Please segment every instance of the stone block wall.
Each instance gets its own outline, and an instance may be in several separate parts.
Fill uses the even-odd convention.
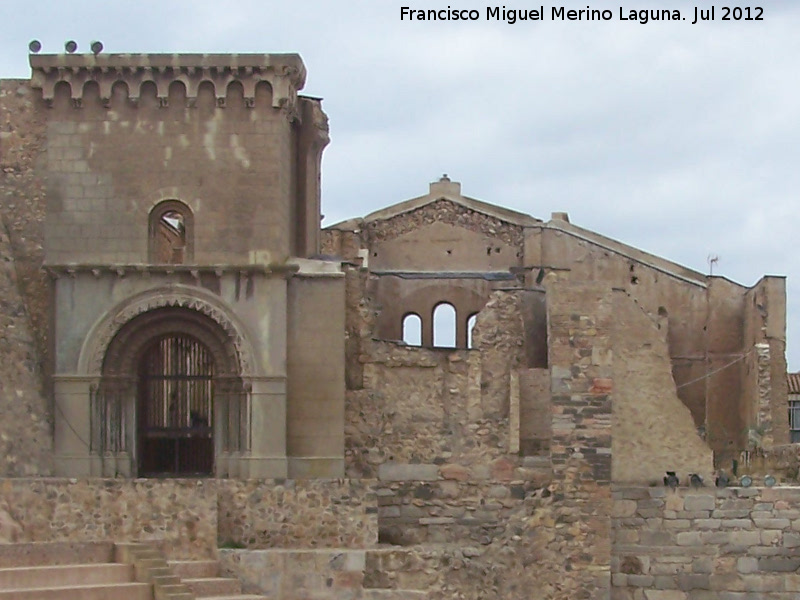
[[[471,469],[458,465],[399,465],[383,464],[380,470],[381,481],[377,491],[380,542],[404,546],[428,543],[459,543],[488,545],[504,536],[508,528],[524,509],[525,499],[543,490],[550,481],[549,461],[528,462],[518,466],[511,460],[499,459],[490,464]]]
[[[800,598],[800,488],[727,488],[679,489],[674,492],[665,487],[614,488],[612,583],[612,600],[787,600]]]

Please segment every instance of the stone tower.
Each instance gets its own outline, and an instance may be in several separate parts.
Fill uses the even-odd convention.
[[[54,278],[54,321],[55,467],[57,474],[73,476],[213,475],[219,477],[338,476],[343,472],[344,286],[339,266],[312,259],[319,251],[321,154],[328,141],[327,119],[318,100],[297,95],[305,81],[305,67],[298,55],[100,55],[31,55],[32,87],[41,92],[46,121],[47,213],[45,231],[45,265]]]

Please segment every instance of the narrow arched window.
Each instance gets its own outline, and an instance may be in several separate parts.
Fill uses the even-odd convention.
[[[421,319],[417,314],[409,313],[403,318],[402,325],[403,340],[407,345],[416,346],[421,346],[422,342],[422,323]]]
[[[456,347],[456,311],[453,305],[445,302],[439,304],[434,308],[433,315],[433,343],[434,347],[448,347],[452,348]]]
[[[183,264],[191,262],[193,258],[193,216],[188,206],[178,200],[166,200],[155,206],[150,213],[149,224],[149,262],[156,264]]]
[[[473,329],[476,323],[477,319],[477,312],[468,317],[467,324],[467,348],[473,348]]]

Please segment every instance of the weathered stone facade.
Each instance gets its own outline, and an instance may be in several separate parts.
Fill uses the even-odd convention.
[[[768,276],[751,288],[701,274],[573,225],[563,212],[543,220],[464,197],[459,184],[442,177],[426,195],[320,230],[319,164],[328,128],[319,100],[299,96],[306,74],[299,56],[101,55],[32,56],[32,79],[0,82],[0,297],[0,475],[0,542],[90,543],[142,539],[158,542],[172,558],[215,556],[251,590],[285,600],[529,598],[603,600],[742,600],[754,592],[785,599],[795,593],[797,500],[792,489],[667,490],[660,481],[666,471],[700,474],[708,484],[737,457],[741,473],[797,480],[798,453],[787,444],[784,279]],[[454,310],[452,343],[439,344],[435,314],[445,304]],[[410,315],[419,319],[418,342],[402,342]]]

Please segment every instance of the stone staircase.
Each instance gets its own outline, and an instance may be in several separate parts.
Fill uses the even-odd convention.
[[[234,578],[220,577],[220,564],[214,560],[206,560],[204,561],[169,561],[168,565],[174,573],[196,598],[204,598],[208,600],[269,600],[268,596],[242,594],[240,581]]]
[[[192,600],[199,598],[210,600],[269,600],[266,596],[242,595],[239,580],[219,576],[219,564],[215,561],[185,561],[167,562],[154,547],[141,544],[122,544],[115,546],[109,543],[83,544],[56,543],[44,544],[0,544],[0,600]]]

